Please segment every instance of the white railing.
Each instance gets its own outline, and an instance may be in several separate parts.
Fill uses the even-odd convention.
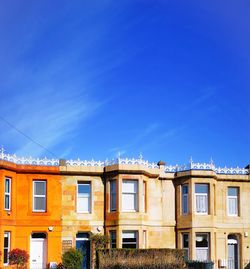
[[[218,174],[229,174],[244,175],[249,174],[249,170],[248,169],[236,167],[237,168],[230,167],[232,168],[226,167],[222,168],[220,167],[216,167],[213,162],[207,163],[194,163],[191,159],[190,163],[189,163],[185,165],[176,166],[176,171],[173,172],[178,172],[190,170],[209,170],[214,171]],[[165,171],[168,172],[168,168],[166,167]]]
[[[1,160],[5,160],[16,164],[30,165],[49,166],[58,166],[59,164],[59,160],[57,159],[47,159],[46,157],[41,159],[41,158],[23,157],[18,157],[14,154],[15,155],[6,154],[2,152],[0,154],[0,158]]]
[[[249,173],[248,169],[236,167],[237,168],[233,168],[223,167],[225,168],[217,167],[219,168],[215,168],[215,172],[219,174],[243,174],[241,175],[247,174]]]
[[[105,162],[101,161],[96,161],[92,159],[91,161],[85,160],[81,161],[83,160],[78,159],[76,160],[68,160],[66,161],[66,165],[73,166],[105,166]]]
[[[165,165],[164,171],[167,173],[172,173],[190,170],[210,170],[215,172],[218,174],[227,174],[244,175],[249,174],[249,170],[244,168],[238,168],[240,167],[232,168],[225,167],[223,168],[219,167],[215,167],[215,166],[212,160],[210,163],[194,163],[191,158],[190,163],[183,165]],[[79,160],[81,159],[73,160],[66,160],[66,165],[73,166],[94,166],[101,167],[113,165],[117,164],[132,165],[140,165],[144,166],[148,168],[159,168],[156,162],[151,162],[144,160],[140,154],[139,158],[121,158],[119,157],[115,159],[103,161],[87,160]],[[38,158],[26,157],[17,157],[14,153],[14,155],[9,154],[5,154],[3,149],[0,149],[0,159],[8,161],[17,164],[47,166],[59,166],[59,159]]]

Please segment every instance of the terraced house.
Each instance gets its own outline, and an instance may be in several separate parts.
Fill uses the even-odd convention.
[[[62,253],[71,247],[81,248],[86,253],[82,268],[90,268],[91,260],[89,233],[105,233],[111,237],[110,248],[183,248],[188,259],[197,260],[211,260],[215,262],[215,268],[243,269],[249,264],[250,253],[250,188],[249,167],[243,168],[216,168],[213,163],[201,164],[190,161],[189,165],[179,166],[170,166],[161,161],[157,163],[150,163],[142,159],[120,159],[103,162],[72,160],[27,159],[9,155],[0,153],[0,179],[3,200],[0,204],[0,242],[3,255],[3,264],[8,265],[8,250],[18,247],[27,250],[30,254],[30,268],[46,268],[47,265],[59,262]]]

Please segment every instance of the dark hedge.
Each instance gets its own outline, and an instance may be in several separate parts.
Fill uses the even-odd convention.
[[[174,249],[105,249],[97,251],[97,268],[100,269],[181,269],[186,268],[184,260],[184,254],[182,250]]]

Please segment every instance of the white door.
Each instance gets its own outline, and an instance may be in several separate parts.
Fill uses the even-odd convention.
[[[30,269],[45,269],[46,267],[46,239],[40,238],[31,238],[30,251]]]

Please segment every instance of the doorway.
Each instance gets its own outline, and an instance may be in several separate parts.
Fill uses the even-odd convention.
[[[228,235],[228,269],[239,269],[239,241],[237,235],[234,235],[230,234],[232,235]]]
[[[82,251],[83,255],[82,269],[90,269],[90,246],[89,233],[84,233],[80,232],[76,234],[76,248]]]
[[[45,233],[32,233],[31,237],[30,246],[30,269],[46,269],[47,263],[47,237]]]

